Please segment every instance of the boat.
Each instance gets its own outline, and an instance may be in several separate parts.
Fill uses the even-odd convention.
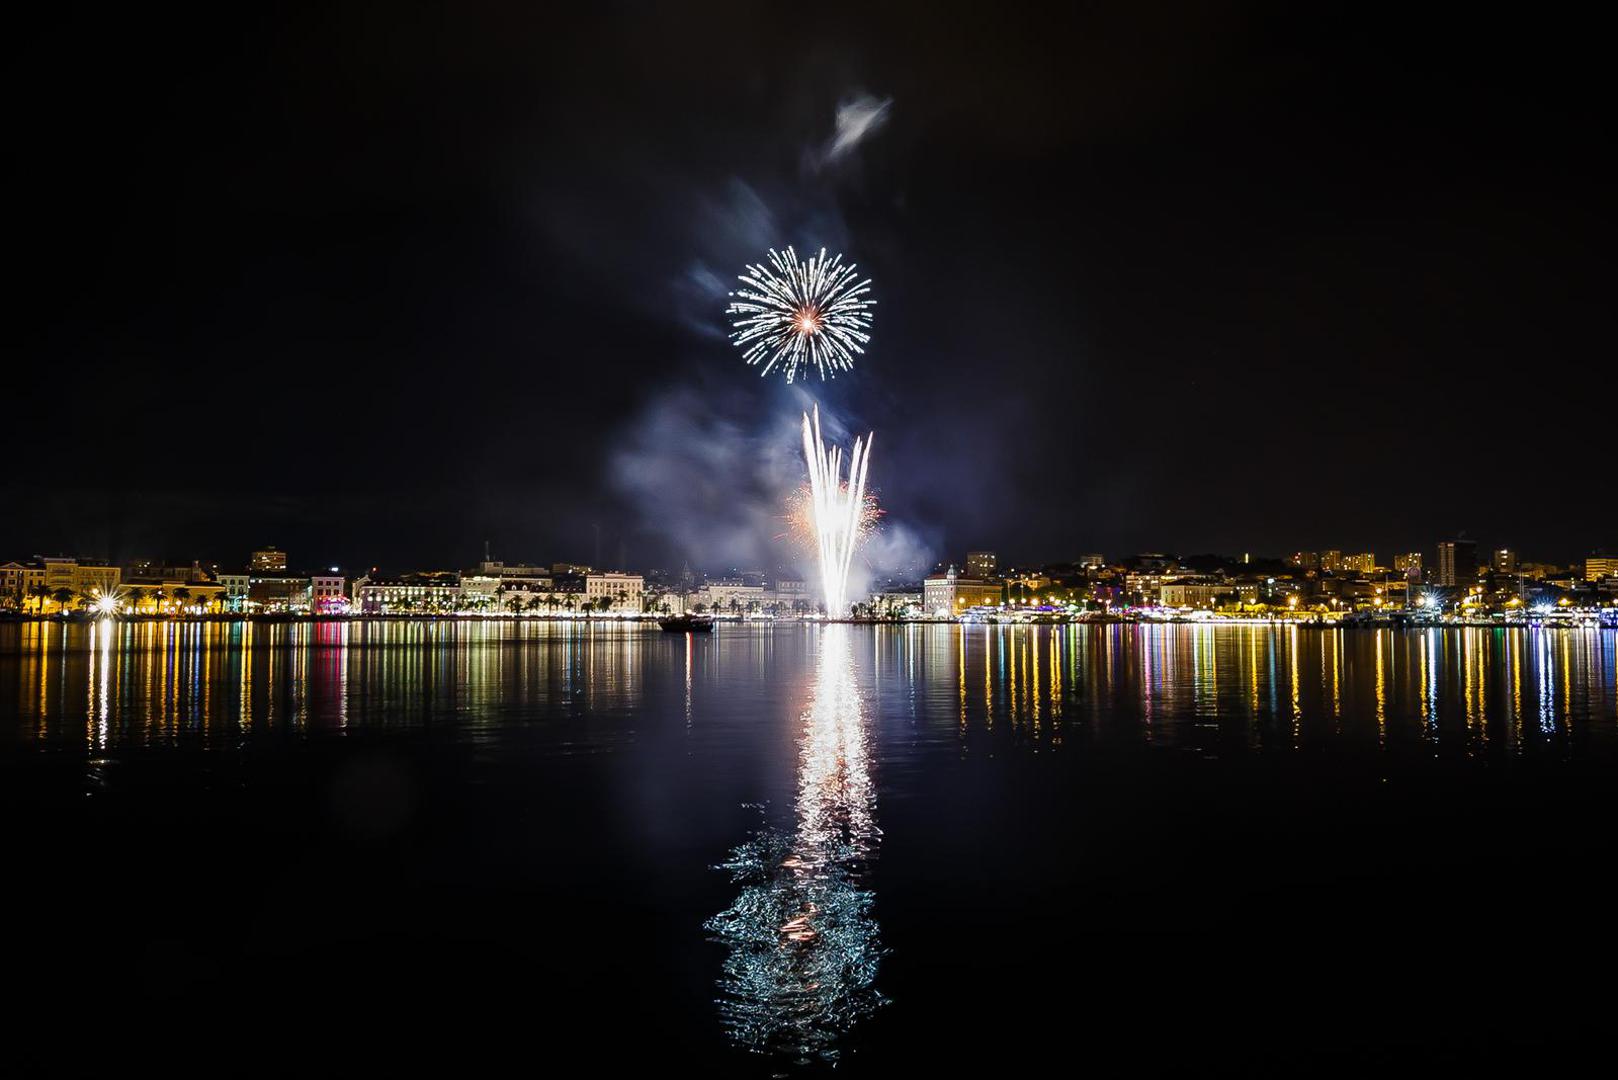
[[[711,615],[692,615],[688,614],[666,617],[658,620],[658,624],[663,630],[671,632],[708,632],[712,630],[714,621]]]

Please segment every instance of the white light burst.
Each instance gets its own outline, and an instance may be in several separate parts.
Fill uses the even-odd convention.
[[[861,523],[865,506],[865,487],[872,435],[856,440],[850,456],[847,483],[841,477],[842,449],[835,447],[829,450],[823,444],[817,405],[812,416],[804,413],[802,428],[804,451],[810,474],[812,518],[821,568],[823,593],[828,618],[843,618],[847,610],[847,581],[853,553],[861,536]]]
[[[762,365],[761,376],[779,367],[791,384],[805,366],[812,365],[824,380],[852,368],[855,358],[869,341],[874,300],[869,298],[871,279],[858,279],[856,264],[843,265],[841,254],[829,257],[823,247],[818,254],[802,262],[790,245],[784,252],[768,251],[768,264],[749,265],[739,279],[743,287],[729,294],[733,298],[726,310],[735,329],[731,337],[750,365]]]

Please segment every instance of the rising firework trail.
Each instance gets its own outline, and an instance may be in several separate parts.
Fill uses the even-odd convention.
[[[762,365],[761,376],[779,369],[791,384],[805,366],[812,365],[824,380],[852,369],[855,357],[869,341],[874,300],[869,298],[871,279],[858,279],[856,264],[843,265],[841,254],[829,258],[825,249],[803,262],[790,245],[784,252],[768,251],[768,264],[749,265],[739,279],[743,287],[729,294],[733,298],[725,312],[733,318],[732,342],[742,350],[749,365]]]
[[[804,413],[802,429],[805,455],[810,473],[811,509],[821,570],[823,595],[828,618],[840,618],[847,613],[847,579],[853,552],[859,538],[866,503],[864,492],[872,435],[856,440],[849,461],[847,484],[841,476],[842,450],[839,446],[828,450],[823,443],[817,405],[812,416]]]

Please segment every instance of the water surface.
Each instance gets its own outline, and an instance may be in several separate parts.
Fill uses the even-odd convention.
[[[1618,764],[1618,648],[1613,631],[1466,629],[1408,631],[1252,626],[722,626],[712,635],[674,635],[620,623],[422,621],[312,624],[0,625],[0,747],[14,871],[6,911],[27,971],[101,997],[126,1019],[184,1020],[196,1046],[239,1030],[244,1017],[299,1016],[282,1038],[254,1040],[268,1055],[383,1031],[374,1054],[464,1061],[468,1044],[647,1065],[684,1063],[745,1075],[994,1062],[1060,1053],[1075,1066],[1243,1067],[1400,1060],[1488,1062],[1578,1048],[1576,1036],[1520,1016],[1518,1007],[1612,953],[1604,923]]]

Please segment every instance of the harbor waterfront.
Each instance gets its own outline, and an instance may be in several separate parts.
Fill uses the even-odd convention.
[[[295,1002],[316,1018],[265,1053],[299,1055],[325,1024],[420,1023],[428,1050],[435,1018],[487,1022],[492,1045],[589,1043],[602,1060],[683,1061],[742,1075],[1018,1056],[1017,1024],[1074,1025],[1076,1055],[1133,1052],[1155,1062],[1192,1066],[1205,1051],[1266,1062],[1376,1061],[1391,1053],[1468,1061],[1577,1044],[1566,1023],[1477,1025],[1474,1006],[1524,974],[1556,979],[1612,949],[1585,921],[1604,904],[1606,835],[1618,800],[1618,632],[1589,628],[1344,628],[1249,624],[844,624],[726,621],[699,635],[617,620],[420,619],[322,622],[32,621],[0,625],[0,759],[11,828],[7,909],[25,974],[90,986],[125,1018],[183,1016],[203,1028]],[[1390,1009],[1357,996],[1371,968],[1389,1001],[1419,977],[1421,1003]],[[482,999],[475,987],[518,974],[534,998]],[[1262,1050],[1241,1049],[1253,1023],[1267,1032]],[[1552,931],[1578,943],[1528,947]]]

